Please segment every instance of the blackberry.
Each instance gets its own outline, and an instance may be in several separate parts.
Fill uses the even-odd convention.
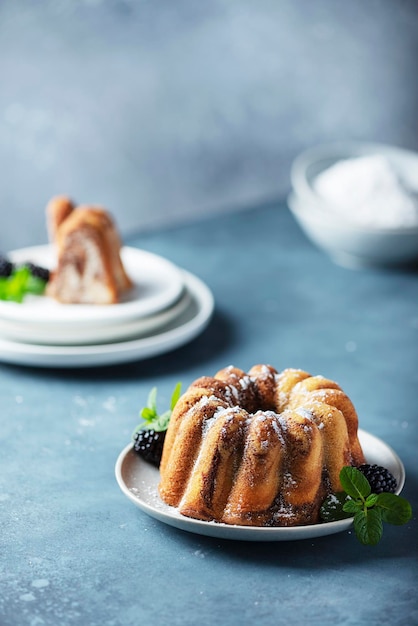
[[[134,449],[143,459],[156,466],[159,467],[161,460],[166,431],[158,431],[148,428],[143,428],[136,431],[133,437],[134,445]]]
[[[0,255],[0,277],[8,278],[11,274],[14,268],[14,267],[13,263],[9,261],[5,256]]]
[[[45,268],[35,264],[31,262],[25,262],[25,267],[27,267],[32,275],[33,276],[37,278],[39,278],[45,281],[46,282],[48,282],[50,277],[50,273],[48,269]]]
[[[371,487],[373,493],[377,494],[385,492],[395,493],[397,486],[397,482],[394,476],[389,471],[387,468],[377,465],[363,464],[358,467],[358,471],[359,469],[367,479]]]

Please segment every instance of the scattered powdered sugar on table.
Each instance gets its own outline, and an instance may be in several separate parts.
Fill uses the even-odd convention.
[[[20,595],[19,599],[25,602],[30,602],[35,600],[36,599],[34,594],[29,592],[30,593],[25,593]]]
[[[110,412],[114,412],[116,408],[116,398],[113,396],[111,396],[105,400],[102,404],[103,408],[109,411]]]
[[[36,579],[32,581],[32,586],[39,589],[49,586],[49,580],[45,579]]]
[[[315,191],[339,213],[358,225],[392,228],[412,226],[418,226],[418,178],[414,190],[409,187],[385,156],[376,154],[368,156],[342,160],[324,171],[315,178],[313,185]]]
[[[198,557],[202,559],[205,558],[206,555],[205,554],[202,550],[198,549],[199,550],[195,550],[193,554]]]

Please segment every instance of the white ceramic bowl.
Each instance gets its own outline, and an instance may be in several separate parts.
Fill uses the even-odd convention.
[[[293,190],[288,199],[289,207],[305,234],[319,247],[328,253],[334,261],[341,265],[353,267],[372,265],[403,265],[418,262],[418,227],[402,226],[395,228],[368,226],[359,224],[337,211],[315,191],[313,182],[318,175],[340,160],[375,154],[383,155],[413,188],[418,188],[418,154],[406,150],[378,144],[340,143],[309,149],[296,158],[292,166],[291,177]]]

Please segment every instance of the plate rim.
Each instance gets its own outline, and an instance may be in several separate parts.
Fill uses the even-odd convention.
[[[102,325],[118,323],[151,315],[171,305],[175,300],[179,298],[184,287],[180,268],[167,258],[152,252],[132,246],[122,246],[121,255],[127,272],[133,280],[134,287],[140,285],[134,278],[134,257],[138,257],[136,262],[148,263],[149,268],[154,267],[156,276],[162,276],[167,286],[163,291],[155,293],[147,299],[136,298],[111,305],[67,304],[56,302],[51,297],[51,309],[42,308],[42,315],[47,316],[37,320],[35,324],[32,316],[38,308],[30,304],[46,296],[33,296],[22,303],[9,302],[0,300],[0,318],[18,323],[46,326],[52,324],[65,328],[72,327],[82,324],[86,326],[98,324]],[[6,255],[12,260],[23,261],[25,257],[41,264],[44,256],[46,265],[48,259],[54,256],[55,249],[52,243],[9,251]]]
[[[281,541],[291,541],[316,538],[349,530],[353,525],[353,518],[331,522],[327,522],[305,526],[287,527],[264,527],[233,525],[218,522],[198,520],[182,516],[175,508],[160,502],[157,508],[142,500],[130,490],[123,478],[122,473],[123,465],[127,458],[133,454],[139,463],[146,463],[133,450],[133,444],[129,443],[118,455],[114,469],[116,481],[123,494],[141,510],[148,515],[168,525],[194,534],[232,540],[274,542]],[[390,445],[380,438],[359,427],[358,434],[363,449],[373,444],[392,456],[392,460],[399,472],[397,494],[401,493],[405,482],[405,468],[399,456]]]
[[[198,309],[193,316],[185,322],[180,321],[187,311],[183,312],[178,320],[174,320],[169,324],[177,324],[173,327],[164,327],[156,333],[144,337],[106,344],[101,344],[77,346],[54,346],[27,344],[4,339],[0,339],[0,362],[39,367],[62,367],[66,368],[111,365],[142,360],[171,351],[191,341],[204,330],[211,320],[215,306],[214,297],[210,289],[200,278],[185,270],[181,270],[183,274],[186,287],[190,292],[192,299],[190,307],[194,306]]]
[[[0,318],[0,339],[27,345],[64,347],[107,344],[111,342],[121,342],[141,337],[150,333],[156,333],[158,329],[167,325],[186,311],[193,300],[189,290],[184,288],[178,300],[168,307],[152,315],[126,321],[121,324],[110,324],[88,327],[84,326],[71,328],[40,327],[36,329],[25,324],[14,324],[13,321]]]

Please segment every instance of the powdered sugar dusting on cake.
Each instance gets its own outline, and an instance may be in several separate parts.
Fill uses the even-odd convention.
[[[335,407],[340,405],[341,390],[335,382],[327,380],[324,376],[311,376],[302,370],[288,369],[279,374],[271,366],[255,365],[248,374],[230,365],[213,377],[202,377],[201,397],[191,395],[191,400],[196,402],[194,409],[203,413],[198,416],[201,441],[194,443],[193,470],[188,466],[185,471],[188,477],[195,472],[188,502],[183,492],[180,513],[199,519],[215,519],[229,524],[270,525],[291,526],[315,522],[318,518],[318,504],[324,493],[331,489],[329,459],[323,456],[325,447],[338,445],[332,429],[333,417],[343,413]],[[233,480],[232,475],[236,477],[232,491],[223,495],[223,489],[229,489],[229,482]],[[166,471],[170,474],[171,468],[168,462]],[[335,404],[327,401],[335,397]],[[226,468],[226,479],[223,474]]]

